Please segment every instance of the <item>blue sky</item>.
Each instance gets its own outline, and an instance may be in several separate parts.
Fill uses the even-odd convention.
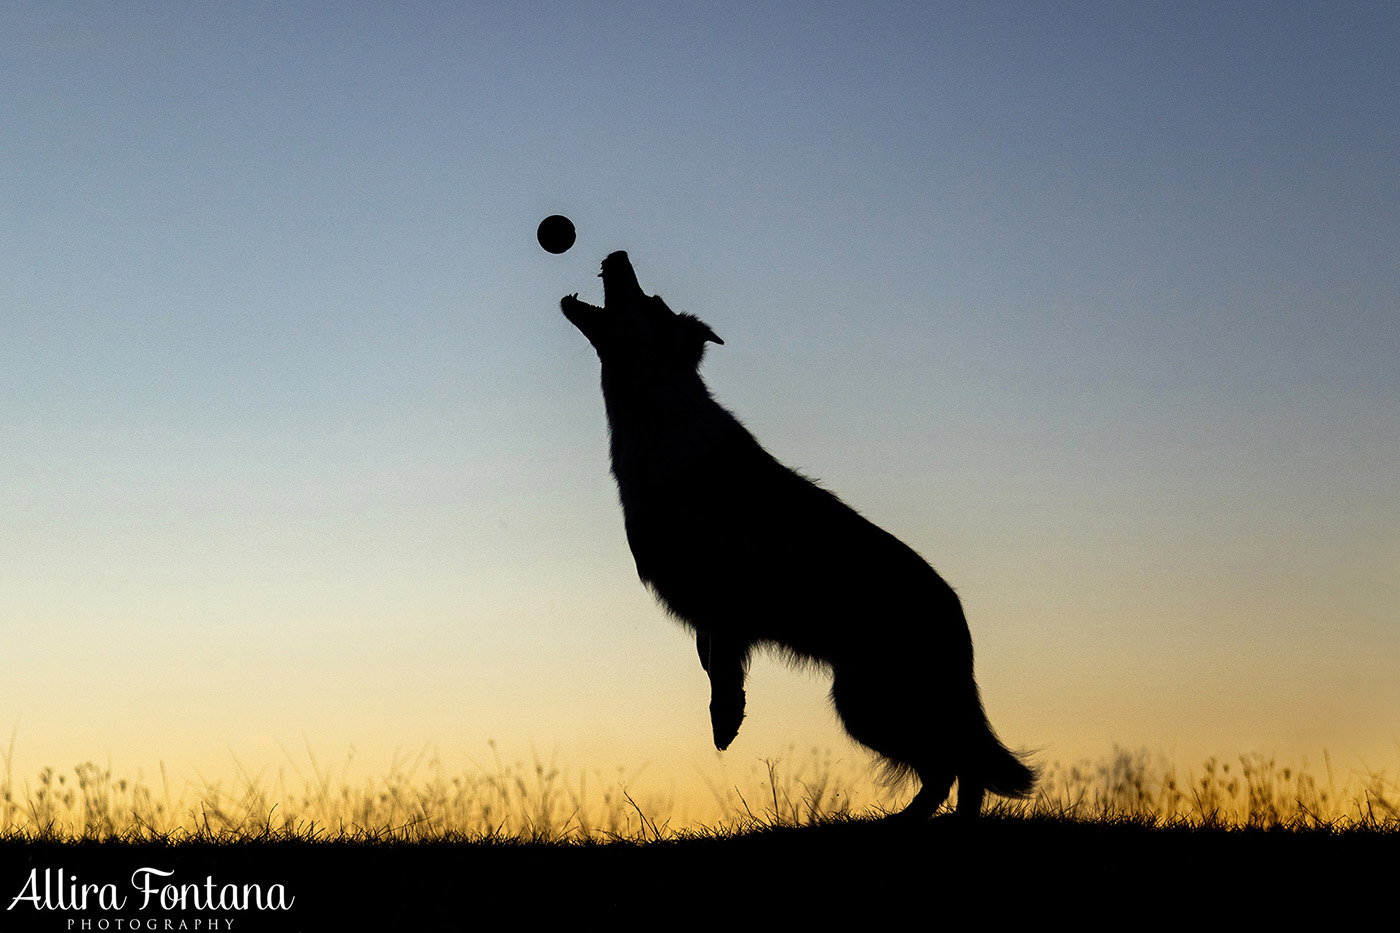
[[[1393,479],[1400,452],[1399,15],[1389,3],[747,4],[13,4],[0,22],[0,623],[6,632],[0,706],[28,763],[63,765],[88,758],[198,765],[278,753],[277,744],[387,751],[428,741],[477,755],[488,738],[555,748],[581,765],[710,762],[704,680],[688,643],[637,584],[608,472],[596,357],[556,310],[563,293],[598,300],[597,261],[627,248],[647,289],[704,318],[725,340],[705,365],[711,388],[772,451],[914,546],[960,591],[969,612],[989,714],[1007,741],[1065,759],[1123,744],[1179,753],[1391,756],[1400,722],[1400,511]],[[815,679],[770,664],[756,670],[749,722],[728,757],[748,761],[797,745],[842,745]],[[533,227],[550,212],[573,218],[579,243],[560,257],[538,249]]]

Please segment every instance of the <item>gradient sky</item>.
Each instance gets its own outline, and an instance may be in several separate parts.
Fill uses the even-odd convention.
[[[609,473],[596,355],[557,310],[563,293],[599,301],[598,260],[627,248],[646,289],[705,319],[723,339],[704,368],[711,388],[782,461],[804,470],[923,554],[964,597],[989,714],[1005,741],[1062,761],[1140,746],[1195,764],[1206,754],[1331,755],[1341,767],[1394,767],[1400,724],[1400,52],[1400,13],[1392,3],[308,4],[10,3],[0,13],[0,720],[16,732],[16,777],[87,760],[216,771],[308,746],[332,760],[352,745],[371,761],[433,741],[448,759],[533,746],[575,768],[649,767],[684,774],[712,766],[705,681],[690,642],[637,583]],[[745,763],[816,745],[862,762],[831,720],[820,678],[760,662],[751,681],[749,719],[725,760]],[[576,221],[579,243],[560,257],[536,246],[534,225],[556,211]]]

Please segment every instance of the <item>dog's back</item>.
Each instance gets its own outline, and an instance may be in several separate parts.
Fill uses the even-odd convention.
[[[712,399],[697,371],[707,342],[721,342],[705,324],[643,294],[625,254],[615,252],[604,261],[605,310],[566,297],[561,307],[599,351],[611,436],[611,453],[630,545],[640,575],[676,617],[698,633],[701,655],[716,691],[711,710],[720,747],[742,718],[742,676],[751,646],[772,646],[794,658],[827,664],[833,672],[833,700],[851,736],[885,756],[895,774],[917,772],[924,784],[910,811],[930,814],[946,796],[955,774],[961,779],[959,809],[977,807],[984,787],[1009,796],[1026,794],[1035,775],[1002,746],[987,726],[973,677],[971,639],[958,598],[937,573],[909,547],[767,453],[733,416]]]

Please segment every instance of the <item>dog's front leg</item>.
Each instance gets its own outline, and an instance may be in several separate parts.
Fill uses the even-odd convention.
[[[714,742],[718,750],[725,750],[737,734],[743,719],[746,699],[744,685],[751,646],[747,642],[722,635],[697,632],[697,647],[702,665],[708,674],[712,686],[710,709]]]

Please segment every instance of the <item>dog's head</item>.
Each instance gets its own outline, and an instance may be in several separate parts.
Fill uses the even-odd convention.
[[[603,260],[600,275],[604,288],[604,307],[600,308],[578,300],[576,295],[566,297],[560,302],[563,313],[592,343],[605,367],[614,366],[664,370],[680,367],[696,369],[701,361],[707,342],[724,343],[706,324],[692,315],[672,312],[659,297],[644,295],[626,253],[618,250]]]

